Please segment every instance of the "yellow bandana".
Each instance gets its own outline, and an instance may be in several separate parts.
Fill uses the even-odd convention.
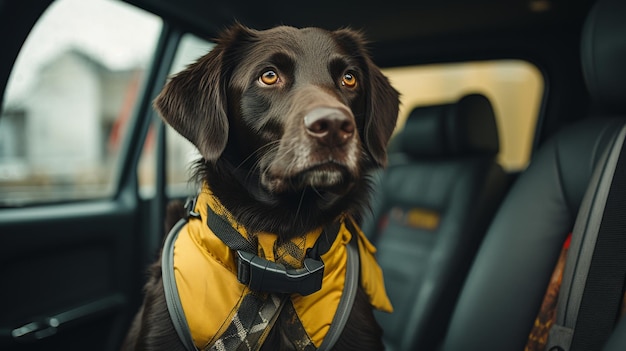
[[[200,214],[200,218],[191,218],[181,230],[174,245],[174,269],[176,283],[181,302],[194,343],[200,350],[210,346],[221,334],[236,312],[244,296],[250,292],[249,288],[237,280],[236,254],[210,230],[206,222],[208,217],[207,206],[219,215],[230,220],[232,226],[244,237],[248,239],[246,230],[233,221],[232,217],[207,188],[203,188],[197,199],[195,211]],[[329,329],[342,294],[346,272],[347,251],[346,247],[353,235],[346,227],[344,221],[353,221],[350,217],[341,218],[341,225],[337,236],[330,249],[320,257],[325,266],[321,290],[306,296],[293,293],[290,297],[298,318],[315,347],[319,347]],[[379,310],[391,312],[392,307],[385,291],[382,272],[375,259],[375,249],[360,230],[356,228],[360,259],[360,282],[372,305]],[[307,248],[312,248],[322,232],[322,227],[290,241],[289,245],[277,245],[277,235],[269,233],[257,233],[259,256],[271,261],[280,259],[297,268],[303,264],[296,259],[294,254],[288,255],[289,247],[297,246],[300,252],[306,252]]]

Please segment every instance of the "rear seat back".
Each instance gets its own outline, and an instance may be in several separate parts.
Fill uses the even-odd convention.
[[[469,274],[453,315],[443,347],[444,351],[469,350],[523,350],[528,340],[566,236],[573,228],[582,200],[595,169],[603,166],[605,152],[626,122],[626,91],[623,87],[626,77],[626,26],[623,20],[626,15],[626,3],[621,0],[599,0],[588,19],[583,36],[582,54],[585,79],[596,110],[602,111],[558,133],[542,146],[527,169],[518,179],[504,201],[487,233]],[[583,276],[577,271],[578,280]],[[619,334],[614,342],[619,343]],[[603,345],[593,345],[598,349]]]
[[[394,139],[390,147],[389,164],[376,187],[378,191],[374,211],[374,224],[364,225],[364,230],[378,247],[377,258],[384,271],[386,288],[392,303],[398,307],[392,314],[376,314],[383,328],[387,350],[432,350],[443,336],[448,319],[469,265],[507,185],[507,176],[495,160],[499,147],[498,133],[492,106],[486,97],[474,93],[462,98],[456,103],[415,108],[410,115],[403,130]]]

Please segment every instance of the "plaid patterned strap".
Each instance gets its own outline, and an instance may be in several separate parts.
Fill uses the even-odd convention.
[[[237,311],[221,336],[205,349],[209,351],[256,351],[260,349],[281,312],[288,315],[287,322],[284,326],[290,336],[290,340],[298,351],[315,351],[316,349],[314,345],[297,316],[296,312],[288,296],[269,295],[252,292],[245,296]]]
[[[249,351],[258,350],[263,343],[269,331],[275,322],[288,297],[284,297],[254,292],[250,292],[244,296],[243,300],[239,306],[237,311],[230,322],[219,338],[211,344],[207,350],[214,351]]]
[[[233,314],[231,320],[217,333],[218,337],[205,349],[212,351],[256,351],[260,348],[281,313],[286,315],[284,327],[288,329],[291,341],[298,351],[315,351],[316,348],[301,322],[288,294],[261,292],[252,290],[245,295]],[[231,249],[249,252],[262,257],[275,257],[275,262],[289,269],[298,269],[303,267],[304,260],[308,258],[318,258],[329,249],[338,234],[341,225],[340,220],[329,226],[320,234],[311,250],[307,253],[307,234],[281,243],[276,240],[270,252],[264,252],[260,244],[257,252],[257,242],[253,243],[246,238],[233,227],[228,219],[228,214],[223,215],[208,206],[208,217],[207,224],[211,231]],[[352,262],[356,262],[356,270],[352,270],[352,275],[358,277],[358,254],[354,255]],[[342,300],[350,302],[346,305],[350,307],[353,298],[345,300],[342,296]],[[332,346],[336,338],[330,338],[334,340],[325,343]],[[342,329],[344,323],[337,323],[334,319],[332,324],[340,324]],[[323,274],[322,270],[320,277],[320,285]]]

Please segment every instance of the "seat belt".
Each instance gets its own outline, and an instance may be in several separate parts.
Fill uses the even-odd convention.
[[[575,223],[556,308],[556,320],[550,331],[545,350],[572,351],[586,351],[601,350],[615,325],[619,312],[619,308],[623,295],[626,276],[626,145],[624,141],[626,134],[626,126],[623,126],[594,171]]]

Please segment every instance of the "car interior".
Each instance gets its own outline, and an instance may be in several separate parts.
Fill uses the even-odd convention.
[[[118,350],[142,301],[148,266],[157,258],[165,233],[163,220],[168,202],[185,199],[196,192],[188,167],[199,154],[159,119],[151,104],[169,77],[211,49],[219,32],[236,22],[258,30],[280,25],[359,29],[368,38],[370,54],[402,96],[398,125],[388,148],[388,167],[368,176],[372,179],[371,207],[361,222],[362,230],[375,246],[394,313],[376,313],[386,350],[626,350],[625,286],[626,278],[626,143],[626,2],[619,0],[473,0],[364,2],[350,1],[335,2],[156,0],[0,0],[0,159],[0,276],[4,277],[0,294],[0,350]]]
[[[418,107],[411,112],[403,129],[396,137],[389,151],[389,163],[382,174],[377,175],[376,194],[372,195],[373,215],[363,227],[378,250],[377,258],[384,270],[385,283],[392,302],[403,307],[392,314],[382,313],[377,314],[379,322],[385,326],[384,340],[390,349],[433,349],[442,338],[454,304],[471,262],[490,222],[508,186],[509,178],[496,160],[499,147],[495,118],[491,103],[484,95],[470,94],[451,104]]]

